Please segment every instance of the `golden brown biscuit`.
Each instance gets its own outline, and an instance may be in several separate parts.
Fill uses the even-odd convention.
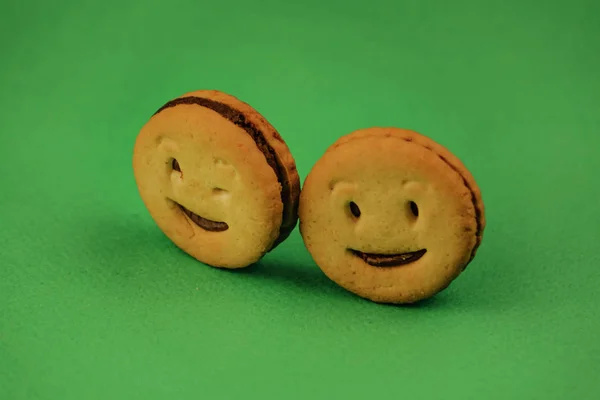
[[[230,268],[242,268],[254,263],[287,238],[296,225],[300,184],[295,162],[285,142],[274,128],[251,106],[230,95],[217,91],[204,90],[188,93],[167,103],[156,112],[142,128],[136,140],[133,156],[133,169],[140,196],[152,217],[163,232],[180,248],[203,263],[217,267]]]
[[[448,286],[466,267],[473,258],[481,242],[485,225],[484,207],[480,191],[473,177],[459,159],[431,139],[412,131],[398,128],[370,128],[354,132],[341,138],[331,146],[312,168],[303,185],[299,205],[300,231],[306,246],[316,263],[329,278],[344,288],[364,298],[383,303],[411,303],[431,297]]]

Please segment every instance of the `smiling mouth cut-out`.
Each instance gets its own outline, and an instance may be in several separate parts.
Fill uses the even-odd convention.
[[[200,216],[194,213],[178,203],[176,203],[186,216],[199,227],[207,231],[214,232],[221,232],[226,230],[229,228],[227,223],[223,222],[210,220]]]
[[[421,258],[426,253],[427,249],[422,249],[417,251],[397,254],[385,254],[365,253],[357,250],[349,249],[352,254],[361,259],[369,265],[377,267],[392,267],[404,265],[414,262]]]

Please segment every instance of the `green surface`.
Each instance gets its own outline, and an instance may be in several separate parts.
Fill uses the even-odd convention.
[[[203,1],[53,2],[8,0],[0,5],[0,399],[325,399],[597,399],[600,394],[600,310],[596,296],[600,283],[599,136],[600,118],[600,3],[592,1],[406,1],[353,4],[344,2],[227,2],[219,6]],[[296,229],[288,241],[251,270],[231,273],[203,266],[176,249],[155,227],[136,192],[131,166],[132,146],[139,129],[159,106],[173,97],[200,88],[215,88],[234,94],[259,109],[287,139],[303,179],[326,147],[342,134],[372,125],[393,125],[415,129],[447,146],[464,161],[480,184],[487,209],[488,228],[476,260],[446,292],[418,307],[381,306],[359,299],[331,283],[312,262]]]

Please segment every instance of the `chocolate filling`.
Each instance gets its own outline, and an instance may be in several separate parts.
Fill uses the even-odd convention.
[[[448,166],[458,173],[467,189],[468,189],[471,195],[471,200],[475,211],[476,229],[476,242],[472,250],[470,255],[469,262],[472,261],[479,246],[481,242],[482,236],[482,232],[481,211],[477,205],[477,201],[475,193],[467,180],[454,165],[453,165],[443,156],[436,153],[441,160],[445,162]]]
[[[174,99],[168,102],[154,113],[155,115],[168,108],[171,108],[182,104],[202,106],[216,112],[220,115],[246,131],[252,138],[259,149],[264,155],[268,164],[274,171],[281,186],[281,199],[283,206],[282,226],[280,228],[279,236],[274,245],[278,244],[283,236],[287,236],[289,227],[284,227],[285,217],[288,213],[292,202],[290,200],[291,196],[289,183],[286,179],[286,172],[285,168],[277,158],[275,151],[267,141],[263,133],[260,129],[247,119],[245,115],[241,112],[224,103],[205,98],[191,96]]]
[[[221,232],[226,230],[229,228],[227,223],[223,222],[215,221],[204,218],[194,213],[182,206],[182,205],[178,204],[178,205],[187,217],[188,217],[197,225],[203,229],[207,231],[216,232]]]
[[[426,253],[427,249],[422,249],[417,251],[397,254],[384,254],[366,253],[351,249],[350,250],[351,253],[360,258],[368,264],[377,267],[392,267],[409,264],[418,260]]]

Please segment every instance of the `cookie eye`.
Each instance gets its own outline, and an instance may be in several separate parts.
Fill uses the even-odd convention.
[[[217,187],[214,187],[212,190],[213,195],[219,195],[226,194],[228,191],[225,189]]]
[[[410,209],[414,217],[418,217],[419,213],[419,210],[417,205],[414,201],[410,201],[409,204]]]
[[[172,169],[176,171],[181,172],[181,170],[180,166],[178,162],[174,157],[171,164]]]
[[[354,217],[359,218],[361,214],[360,208],[358,206],[355,202],[352,201],[349,203],[349,207],[350,211]]]

